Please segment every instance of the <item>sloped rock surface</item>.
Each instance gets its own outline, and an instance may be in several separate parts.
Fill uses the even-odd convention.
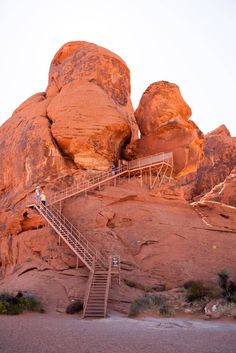
[[[143,285],[157,287],[159,283],[164,283],[168,289],[192,279],[210,280],[225,267],[232,274],[236,265],[234,257],[236,241],[234,234],[236,227],[236,212],[234,208],[216,203],[202,203],[192,206],[182,199],[180,195],[170,199],[167,193],[160,194],[140,187],[135,179],[129,182],[123,179],[117,187],[107,186],[103,190],[94,192],[86,197],[80,196],[66,200],[63,205],[63,213],[105,257],[113,253],[120,255],[122,260],[122,278],[142,279]],[[76,265],[76,258],[66,245],[59,246],[57,236],[46,226],[38,222],[39,229],[30,229],[32,217],[38,215],[32,211],[25,219],[19,214],[17,224],[10,226],[6,236],[0,241],[0,249],[3,272],[10,274],[27,262],[34,264],[38,268],[48,267],[52,270],[63,270]],[[97,219],[101,216],[105,218],[106,222],[101,222]],[[34,225],[39,221],[35,219]]]

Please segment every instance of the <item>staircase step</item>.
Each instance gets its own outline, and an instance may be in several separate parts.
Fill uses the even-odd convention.
[[[104,315],[104,310],[100,310],[93,309],[86,311],[86,315],[93,314],[91,315],[96,314]]]
[[[104,301],[105,300],[105,296],[103,295],[101,296],[95,295],[91,296],[90,296],[88,300],[89,303],[91,300],[98,302],[99,301]]]
[[[104,285],[99,284],[101,285],[96,285],[96,284],[92,286],[94,289],[106,290],[106,284]]]
[[[103,295],[101,296],[95,295],[91,296],[90,296],[88,300],[89,303],[91,300],[98,301],[104,301],[105,300],[105,296]]]
[[[86,313],[84,317],[88,317],[86,318],[91,317],[91,318],[94,317],[99,317],[104,318],[105,317],[104,312],[100,313]]]

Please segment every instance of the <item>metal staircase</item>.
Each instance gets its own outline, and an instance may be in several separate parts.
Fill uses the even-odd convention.
[[[109,290],[111,282],[111,267],[107,270],[102,269],[99,265],[98,266],[95,261],[94,268],[90,273],[88,285],[87,292],[84,302],[84,307],[83,318],[92,317],[106,317],[107,311],[107,307]]]
[[[118,256],[109,257],[108,261],[82,234],[61,212],[54,204],[70,197],[81,193],[105,183],[126,174],[130,177],[131,173],[135,173],[140,172],[142,178],[143,172],[148,171],[151,181],[151,175],[156,172],[156,179],[160,185],[169,170],[168,178],[171,178],[173,167],[173,159],[171,151],[170,153],[163,153],[134,160],[125,165],[119,166],[116,170],[98,174],[94,177],[65,189],[54,194],[50,199],[47,207],[40,202],[36,200],[33,206],[47,221],[59,236],[69,247],[74,253],[84,264],[90,271],[89,279],[84,301],[84,305],[83,318],[90,317],[106,317],[107,313],[107,307],[109,291],[112,275],[118,275],[120,280],[120,262]]]
[[[88,242],[86,238],[73,226],[71,222],[53,206],[47,207],[41,203],[36,202],[34,206],[37,210],[47,221],[54,230],[58,234],[90,271],[89,283],[85,297],[84,304],[83,318],[90,317],[106,317],[108,297],[111,279],[111,266],[108,265],[108,262],[92,244]]]

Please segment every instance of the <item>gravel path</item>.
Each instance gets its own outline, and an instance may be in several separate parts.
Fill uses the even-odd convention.
[[[19,316],[0,316],[0,353],[236,353],[236,324],[232,323],[228,323],[175,319],[156,319],[148,318],[141,320],[136,320],[119,317],[112,317],[107,319],[93,320],[80,320],[74,316],[38,314],[26,314]]]

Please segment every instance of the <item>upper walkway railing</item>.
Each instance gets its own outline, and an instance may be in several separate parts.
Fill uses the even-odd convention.
[[[142,168],[146,166],[151,166],[160,163],[168,163],[172,165],[173,163],[173,154],[172,152],[164,153],[166,152],[161,152],[161,153],[150,155],[146,157],[142,157],[138,159],[133,160],[128,162],[128,170],[130,170],[138,168]]]
[[[113,170],[105,171],[107,172],[102,172],[93,177],[75,184],[65,189],[59,191],[55,193],[49,198],[48,203],[50,205],[55,204],[55,203],[66,199],[70,197],[79,193],[85,192],[85,191],[116,178],[129,172],[135,171],[139,169],[144,169],[148,167],[148,166],[152,166],[163,163],[173,166],[173,153],[171,152],[167,153],[163,152],[156,154],[152,155],[133,160],[128,162],[127,165],[122,165],[118,167]]]

